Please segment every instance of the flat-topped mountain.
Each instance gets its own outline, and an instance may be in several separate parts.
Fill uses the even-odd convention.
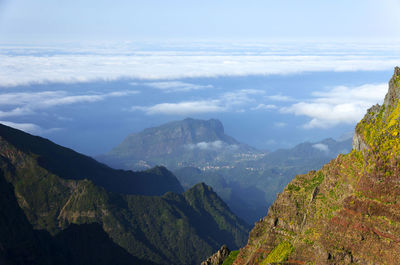
[[[362,120],[357,124],[353,141],[353,149],[348,155],[340,155],[317,171],[298,176],[289,183],[270,208],[266,217],[257,223],[251,232],[247,246],[243,248],[237,256],[234,264],[400,264],[400,189],[399,185],[400,179],[400,68],[396,67],[383,105],[376,105],[370,108]]]
[[[232,160],[234,154],[241,153],[258,153],[257,150],[239,142],[233,138],[224,133],[224,128],[221,122],[215,119],[205,120],[200,120],[188,118],[183,120],[171,122],[160,126],[146,129],[138,133],[129,135],[124,141],[105,155],[97,157],[98,159],[116,168],[135,169],[140,169],[158,165],[164,165],[171,169],[183,166],[198,166],[208,163],[216,164]]]

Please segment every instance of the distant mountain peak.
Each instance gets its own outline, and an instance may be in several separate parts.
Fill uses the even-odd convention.
[[[98,159],[116,168],[135,169],[141,169],[156,165],[164,165],[170,168],[182,166],[178,163],[182,163],[186,166],[198,166],[198,162],[209,162],[220,161],[223,156],[225,161],[227,156],[231,156],[236,153],[258,152],[257,150],[246,145],[225,134],[222,122],[216,119],[205,120],[189,118],[185,118],[184,120],[168,122],[159,126],[145,129],[140,132],[132,134],[125,138],[118,146],[111,150],[108,154],[98,157]]]
[[[176,121],[168,123],[160,127],[169,126],[173,126],[180,127],[186,133],[190,134],[192,139],[194,143],[204,141],[219,140],[226,141],[224,133],[224,127],[221,121],[217,119],[201,120],[199,119],[187,118],[181,121]],[[212,136],[210,134],[216,134]]]

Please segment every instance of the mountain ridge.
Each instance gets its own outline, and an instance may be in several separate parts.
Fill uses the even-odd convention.
[[[183,189],[174,175],[163,167],[151,169],[140,172],[136,172],[121,170],[116,170],[96,161],[92,158],[78,153],[73,150],[53,143],[49,140],[38,136],[34,136],[2,124],[0,124],[0,137],[23,152],[36,154],[37,158],[38,164],[53,173],[65,179],[77,179],[75,180],[86,179],[93,180],[95,184],[104,187],[106,186],[108,190],[120,193],[128,194],[161,195],[168,191],[173,191],[178,193],[182,193]],[[3,140],[0,149],[1,152],[6,152],[9,147]]]
[[[18,131],[17,138],[11,141],[25,144],[21,150],[9,142],[4,138],[16,130],[2,125],[0,129],[0,172],[11,186],[19,206],[34,230],[44,230],[52,237],[62,236],[68,244],[70,237],[63,233],[71,227],[70,236],[79,236],[79,225],[95,224],[97,227],[87,226],[93,235],[100,237],[109,237],[120,250],[130,257],[158,264],[197,264],[220,246],[225,241],[232,247],[239,247],[245,243],[248,228],[246,224],[234,215],[217,194],[203,184],[196,186],[183,193],[163,192],[161,196],[152,196],[132,193],[126,194],[108,190],[106,186],[96,185],[96,174],[91,175],[91,179],[85,178],[83,172],[94,172],[92,167],[105,169],[107,174],[99,177],[108,177],[118,182],[121,172],[132,178],[131,183],[143,181],[142,175],[136,178],[136,173],[114,170],[96,162],[83,155],[62,148],[46,140]],[[71,160],[79,163],[73,171],[77,174],[70,177],[57,175],[58,170],[54,170],[54,163],[49,163],[47,153],[53,149],[61,151],[61,156],[54,152],[51,161],[63,160],[71,167]],[[154,175],[165,176],[165,173],[172,174],[166,168],[158,167],[144,175],[154,179]],[[63,159],[65,152],[74,157],[67,161]],[[36,143],[45,143],[32,148],[30,139]],[[114,172],[118,176],[114,179],[110,172]],[[89,161],[87,170],[85,167],[85,161]],[[197,203],[192,205],[191,200]],[[32,151],[38,150],[39,154]],[[108,182],[100,182],[104,185]]]
[[[370,108],[355,129],[353,149],[349,154],[340,155],[317,171],[311,171],[306,174],[296,176],[278,196],[265,217],[257,223],[250,233],[248,244],[241,250],[233,264],[396,264],[400,263],[400,224],[399,188],[400,164],[400,85],[400,68],[396,67],[393,76],[389,82],[389,89],[382,106],[377,105]]]

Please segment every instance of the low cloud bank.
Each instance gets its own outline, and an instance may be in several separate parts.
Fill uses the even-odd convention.
[[[290,74],[311,71],[375,71],[392,69],[400,60],[400,56],[397,52],[399,47],[385,44],[357,45],[350,43],[325,43],[287,44],[283,46],[279,43],[264,43],[254,46],[244,44],[236,46],[234,51],[225,48],[227,43],[200,50],[194,45],[191,51],[189,43],[186,51],[182,51],[179,45],[169,47],[169,50],[136,51],[132,46],[130,51],[108,48],[107,53],[95,48],[82,51],[67,48],[43,57],[45,50],[40,47],[2,47],[3,52],[0,56],[0,86],[13,86],[54,82],[68,83],[87,82],[99,80],[114,80],[122,78],[157,79],[178,79],[188,77],[243,76],[252,75]],[[183,91],[207,88],[207,86],[200,86],[181,83],[154,82],[151,86],[167,90],[179,90]],[[281,97],[276,97],[276,100],[288,100]],[[34,53],[35,48],[40,52]]]

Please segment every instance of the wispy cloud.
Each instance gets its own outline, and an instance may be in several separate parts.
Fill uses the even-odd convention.
[[[140,93],[137,91],[134,90],[130,91],[117,91],[108,93],[87,95],[70,95],[65,91],[52,91],[34,92],[12,93],[4,93],[0,94],[0,107],[4,109],[8,107],[8,110],[0,110],[0,117],[8,117],[29,115],[35,113],[35,110],[48,108],[57,106],[81,103],[90,103],[104,100],[111,97],[120,97]]]
[[[252,102],[256,101],[255,100],[254,96],[262,95],[266,92],[262,90],[252,89],[241,89],[243,90],[239,90],[231,92],[226,93],[221,96],[221,101],[222,101],[227,105],[231,106],[235,106],[244,104]]]
[[[320,143],[318,143],[313,145],[312,146],[312,147],[320,151],[328,153],[329,152],[329,148],[328,145]]]
[[[282,128],[287,126],[287,123],[283,122],[276,122],[275,121],[274,126],[278,128]]]
[[[276,94],[278,95],[273,95],[266,97],[269,99],[275,101],[280,101],[284,102],[293,101],[295,100],[291,98],[292,97],[282,95],[280,94]]]
[[[235,145],[230,145],[226,143],[219,140],[216,141],[210,142],[200,142],[196,144],[189,144],[185,145],[185,148],[192,150],[196,149],[203,150],[213,151],[218,150],[224,149],[227,150],[237,150],[239,146]]]
[[[367,84],[356,87],[339,86],[325,92],[317,92],[313,93],[314,98],[313,98],[308,101],[299,102],[287,107],[281,108],[281,113],[292,113],[296,115],[308,116],[312,119],[303,126],[306,128],[328,128],[342,123],[349,124],[355,123],[361,119],[368,108],[374,104],[382,102],[387,91],[387,84]]]
[[[162,82],[152,82],[144,83],[144,85],[156,88],[162,90],[166,92],[186,92],[196,90],[213,88],[213,86],[211,85],[201,85],[189,83],[178,81],[164,81]],[[138,86],[138,83],[134,84]]]
[[[10,127],[24,131],[29,133],[36,134],[45,134],[50,133],[61,130],[61,128],[55,128],[45,129],[35,124],[31,123],[18,123],[6,121],[0,121],[0,123]]]
[[[21,116],[28,115],[33,113],[35,112],[31,109],[27,107],[19,107],[9,110],[5,110],[7,111],[0,110],[0,118],[6,117],[10,117]]]
[[[245,105],[251,103],[255,101],[254,96],[265,93],[261,90],[249,89],[245,89],[243,90],[239,90],[222,94],[218,98],[214,99],[204,99],[193,101],[184,101],[173,103],[162,103],[151,106],[135,106],[131,107],[130,111],[142,111],[149,115],[157,114],[172,115],[187,115],[199,113],[203,113],[224,112],[229,110],[235,107]]]
[[[271,110],[279,108],[276,105],[272,104],[260,104],[255,107],[251,108],[251,110]]]
[[[107,52],[97,52],[101,49],[71,51],[66,48],[44,57],[45,51],[39,47],[36,53],[34,47],[4,47],[5,52],[0,55],[0,86],[15,86],[25,84],[53,82],[72,83],[99,80],[113,80],[121,78],[158,79],[178,79],[186,77],[201,77],[288,74],[310,71],[355,71],[388,70],[399,62],[398,46],[383,44],[371,44],[355,45],[351,43],[315,43],[297,44],[268,43],[231,45],[235,49],[227,49],[227,43],[200,49],[190,42],[184,52],[179,45],[175,47],[171,46],[168,50],[136,51],[117,50],[107,49]],[[167,83],[152,84],[162,89],[174,89]],[[203,89],[182,84],[174,84],[180,89]]]
[[[132,111],[139,110],[143,111],[147,114],[151,115],[155,114],[178,115],[186,115],[199,113],[222,112],[226,110],[225,107],[221,106],[219,100],[212,100],[208,101],[186,101],[175,103],[163,103],[148,107],[139,106],[135,106],[131,108]]]

